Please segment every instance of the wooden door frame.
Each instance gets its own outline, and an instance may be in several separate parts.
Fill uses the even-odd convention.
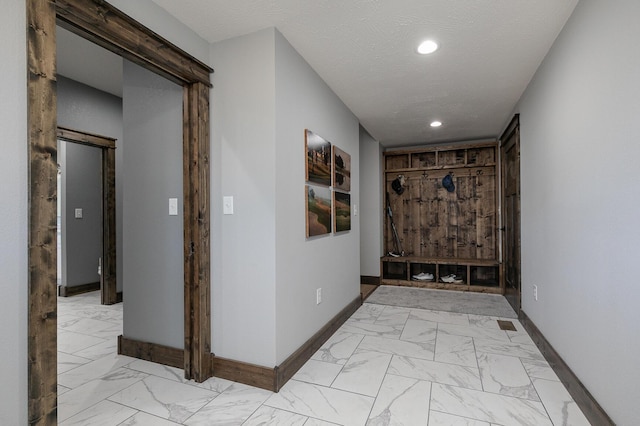
[[[507,266],[505,261],[507,241],[506,234],[509,232],[505,218],[506,202],[506,187],[507,171],[505,166],[506,158],[504,151],[507,142],[510,142],[511,138],[515,136],[515,148],[518,153],[518,174],[520,169],[520,163],[519,159],[520,151],[520,140],[519,135],[520,129],[519,124],[519,114],[515,114],[513,118],[503,133],[500,139],[501,175],[501,186],[500,190],[501,203],[502,207],[501,212],[501,229],[503,232],[501,236],[502,255],[503,265],[503,285],[505,296],[507,293],[507,286],[506,282],[507,274]],[[521,283],[521,266],[518,276],[518,311],[521,310],[521,296],[522,292]],[[518,238],[516,246],[516,250],[518,254],[518,262],[520,262],[521,245],[520,232],[518,229]],[[517,201],[517,209],[520,213],[520,186],[519,182],[520,178],[518,176]]]
[[[57,126],[57,139],[78,144],[96,148],[101,150],[101,161],[102,167],[101,174],[102,196],[102,244],[100,285],[101,297],[101,303],[107,305],[118,303],[116,275],[116,207],[115,184],[115,159],[116,139]]]
[[[209,114],[210,68],[103,0],[26,0],[28,128],[27,145],[28,157],[28,323],[28,424],[48,425],[57,424],[57,339],[56,242],[57,117],[56,104],[56,24],[168,79],[183,86],[183,161],[184,211],[184,324],[185,328],[184,367],[186,378],[202,381],[211,376],[210,325],[210,229]]]

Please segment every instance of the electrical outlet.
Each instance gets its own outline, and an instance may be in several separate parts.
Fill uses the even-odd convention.
[[[317,288],[316,293],[316,304],[320,304],[322,301],[322,290],[321,288]]]
[[[538,289],[537,285],[534,285],[533,288],[533,296],[535,301],[539,300],[538,299]]]

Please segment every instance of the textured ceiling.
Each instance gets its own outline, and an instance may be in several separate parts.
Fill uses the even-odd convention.
[[[576,0],[209,0],[152,0],[208,41],[215,42],[273,26],[279,30],[353,112],[371,135],[387,146],[497,137],[508,121],[518,100],[576,4]],[[414,48],[425,38],[437,40],[441,47],[434,55],[418,56]],[[435,119],[442,121],[443,127],[433,129],[428,124]]]
[[[358,118],[371,135],[385,146],[399,146],[497,137],[510,119],[517,102],[575,6],[579,0],[234,0],[152,0],[211,43],[275,26],[327,83]],[[116,79],[122,62],[118,57],[67,32],[59,29],[59,72],[63,75],[116,94],[122,83]],[[422,56],[415,53],[416,44],[428,37],[438,41],[440,49],[432,55]],[[436,119],[445,123],[439,129],[430,128],[429,123]]]

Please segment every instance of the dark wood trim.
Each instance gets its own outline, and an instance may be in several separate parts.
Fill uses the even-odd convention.
[[[184,256],[185,260],[184,271],[184,305],[185,315],[190,315],[190,320],[185,322],[185,352],[184,369],[186,378],[201,382],[211,377],[211,345],[210,306],[211,302],[210,291],[210,241],[209,232],[210,226],[209,149],[210,145],[209,128],[209,98],[210,88],[201,82],[185,87],[183,99],[184,130],[183,155],[184,168],[183,185],[184,207]]]
[[[118,338],[118,354],[124,355],[152,362],[177,368],[183,368],[184,352],[182,349],[174,348],[162,345],[125,338],[121,334]]]
[[[55,0],[58,22],[62,27],[115,53],[122,57],[157,73],[180,85],[198,82],[209,86],[211,68],[122,12],[104,0]]]
[[[212,354],[210,360],[214,377],[222,378],[276,392],[276,382],[277,368],[270,368],[228,359],[217,357]]]
[[[116,303],[122,303],[123,301],[123,292],[117,292],[116,295]]]
[[[28,419],[29,425],[56,425],[57,413],[57,327],[56,267],[57,251],[56,239],[57,183],[56,97],[56,78],[55,7],[54,1],[26,0],[27,31],[27,54],[28,138],[27,143],[29,179],[28,272]]]
[[[199,151],[209,144],[209,106],[204,87],[210,88],[210,74],[213,70],[115,8],[103,0],[26,0],[28,99],[28,138],[27,143],[29,179],[28,188],[29,245],[28,252],[29,277],[28,288],[28,424],[43,425],[57,424],[57,373],[56,196],[57,154],[56,143],[56,18],[61,26],[179,84],[198,92],[198,102],[190,101],[191,109],[198,114],[190,113],[189,136],[184,138],[185,143],[191,144],[194,158],[200,159],[196,168],[184,169],[185,176],[195,171],[202,183],[198,197],[208,197],[209,186],[208,151],[203,154]],[[204,380],[210,367],[210,362],[202,362],[211,356],[206,352],[210,317],[207,307],[198,301],[198,309],[185,310],[185,329],[191,329],[191,323],[197,321],[200,325],[193,328],[201,338],[185,349],[179,366],[185,368],[184,360],[193,358],[191,351],[196,350],[199,363],[190,364],[189,373],[198,380]],[[209,235],[208,204],[199,204],[185,208],[198,214],[192,217],[194,230],[185,228],[186,233],[200,236]],[[185,271],[196,271],[200,275],[208,272],[210,261],[208,244],[198,243],[201,250],[193,268],[186,259]],[[208,294],[210,282],[207,275],[204,279],[197,280],[185,278],[190,294],[199,295],[200,300]],[[189,197],[188,202],[192,202],[197,197]]]
[[[615,424],[595,399],[554,348],[524,311],[520,310],[519,315],[519,319],[530,336],[570,394],[591,424],[605,426]]]
[[[102,239],[103,243],[101,261],[101,280],[100,284],[101,294],[101,303],[107,305],[117,303],[116,246],[116,195],[115,190],[116,162],[115,157],[116,139],[82,131],[57,126],[57,137],[62,140],[101,149],[102,167],[102,208],[103,226]]]
[[[361,296],[358,296],[333,318],[321,329],[308,340],[296,351],[284,361],[281,365],[276,368],[276,376],[275,391],[278,392],[284,385],[311,357],[346,321],[362,304]]]
[[[69,297],[77,295],[95,291],[100,290],[100,282],[93,282],[95,283],[90,283],[74,286],[58,286],[58,296],[63,297]]]
[[[361,275],[360,279],[361,278],[360,282],[361,284],[380,285],[381,281],[381,277],[377,276],[365,276]]]

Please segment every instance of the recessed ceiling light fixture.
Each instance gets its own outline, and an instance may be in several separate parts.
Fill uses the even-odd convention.
[[[438,49],[438,44],[434,41],[430,40],[426,40],[419,45],[417,49],[417,52],[424,55],[433,53],[434,52]]]
[[[442,122],[438,121],[434,121],[430,123],[430,126],[436,128],[442,126]]]

